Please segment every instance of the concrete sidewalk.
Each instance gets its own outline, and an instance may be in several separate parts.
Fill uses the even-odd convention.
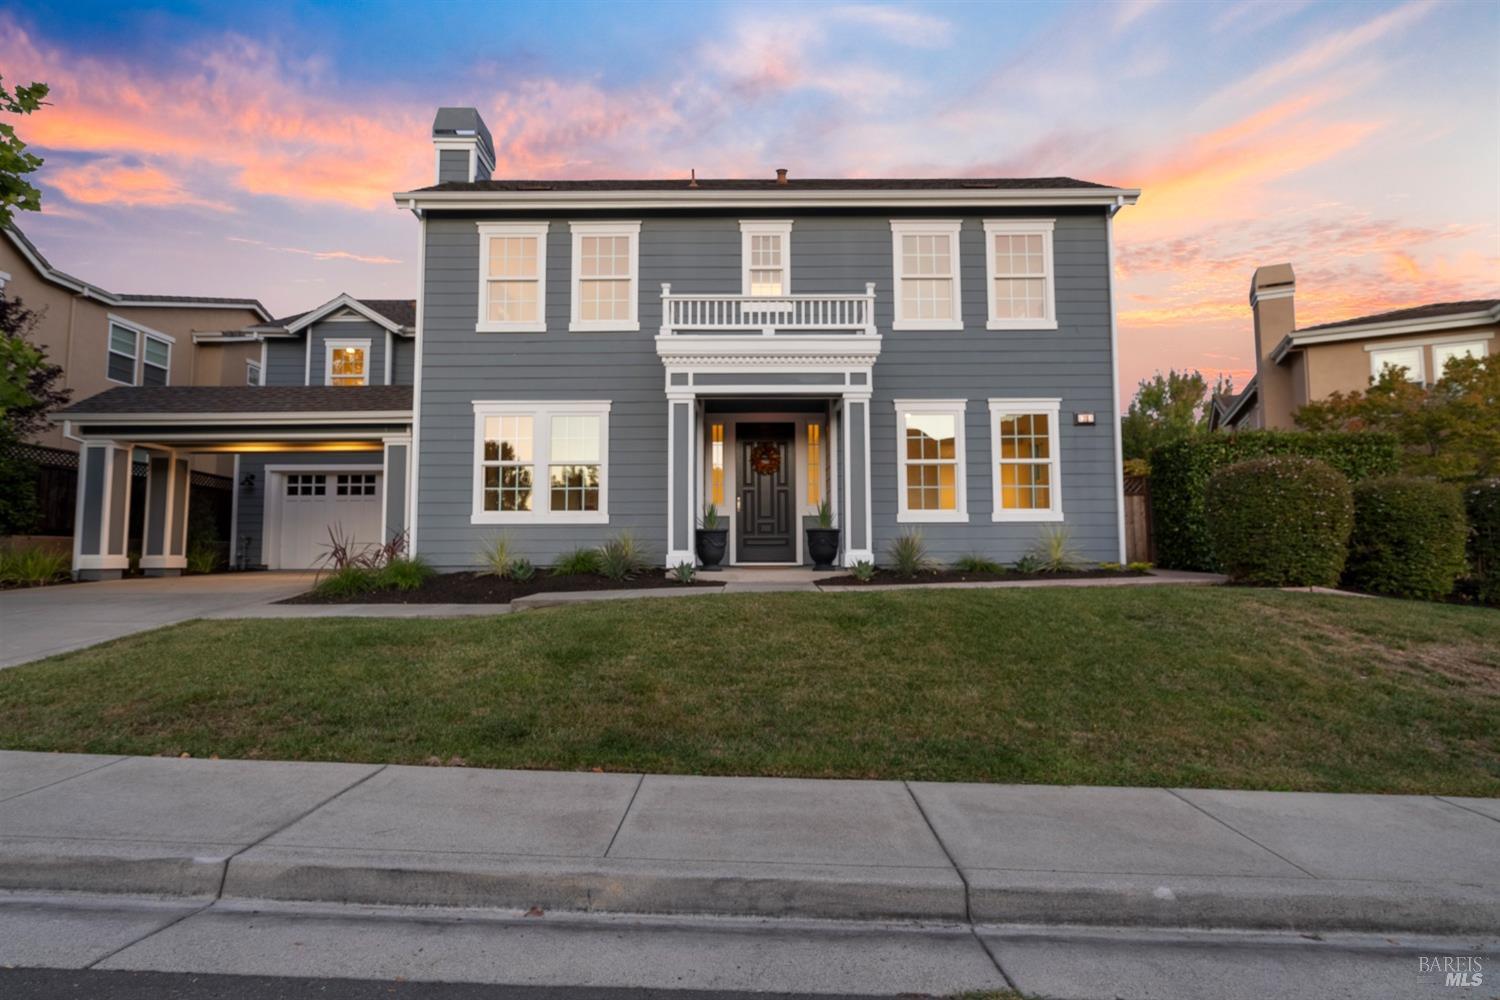
[[[129,893],[198,898],[610,912],[1025,924],[1464,933],[1500,928],[1500,799],[669,776],[109,757],[0,752],[0,889],[52,892]]]

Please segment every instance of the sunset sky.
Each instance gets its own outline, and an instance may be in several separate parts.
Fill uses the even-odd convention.
[[[431,182],[430,120],[438,104],[477,105],[495,135],[501,177],[766,176],[783,165],[795,176],[1066,175],[1144,189],[1140,204],[1117,217],[1122,389],[1169,365],[1246,378],[1253,369],[1247,288],[1256,265],[1290,260],[1297,272],[1300,325],[1429,301],[1500,296],[1500,3],[1396,3],[838,4],[158,4],[70,2],[0,6],[0,71],[8,85],[40,79],[52,85],[52,105],[18,126],[44,164],[44,212],[19,221],[57,266],[116,291],[257,296],[278,314],[306,309],[342,291],[378,298],[415,295],[416,227],[389,194]]]

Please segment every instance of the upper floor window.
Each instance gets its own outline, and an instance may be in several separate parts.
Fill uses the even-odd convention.
[[[639,330],[637,300],[640,222],[573,222],[572,227],[572,285],[570,330]]]
[[[106,366],[106,375],[109,380],[127,385],[164,386],[169,384],[173,338],[111,314],[109,319]]]
[[[477,402],[473,404],[475,419],[475,474],[471,523],[551,522],[556,523],[607,523],[608,401],[548,402]]]
[[[546,223],[479,223],[480,249],[479,320],[475,329],[481,332],[545,332],[546,274],[546,243],[548,227]]]
[[[900,480],[898,491],[898,523],[966,521],[964,422],[966,400],[896,400],[898,465]]]
[[[742,294],[756,296],[778,297],[790,294],[790,249],[791,221],[742,221],[740,225],[742,233]]]
[[[1486,354],[1487,342],[1483,340],[1464,342],[1453,342],[1432,345],[1434,375],[1436,379],[1444,378],[1447,362],[1453,358],[1462,357],[1484,358]]]
[[[107,377],[112,381],[134,385],[137,359],[137,332],[112,323],[109,329],[109,339],[107,365]]]
[[[144,352],[142,360],[141,384],[145,386],[166,386],[169,381],[171,346],[170,342],[157,336],[146,334],[144,338]]]
[[[246,384],[252,386],[258,386],[262,384],[261,374],[262,370],[259,362],[251,361],[246,361]]]
[[[989,399],[991,422],[993,521],[1053,521],[1062,519],[1059,451],[1058,444],[1060,399]]]
[[[367,339],[330,339],[325,342],[325,384],[331,386],[361,386],[369,384],[369,358],[371,341]]]
[[[955,221],[892,221],[894,290],[895,302],[893,330],[962,330],[958,237],[961,223]]]
[[[984,224],[986,241],[988,314],[987,329],[1056,329],[1052,236],[1054,224],[1052,220],[987,220]]]
[[[1423,360],[1423,347],[1418,345],[1369,351],[1372,379],[1379,379],[1386,368],[1404,368],[1407,381],[1422,383],[1426,382]]]

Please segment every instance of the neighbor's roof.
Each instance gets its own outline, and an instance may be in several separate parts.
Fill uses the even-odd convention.
[[[148,306],[177,308],[186,307],[239,308],[253,311],[268,321],[271,315],[257,299],[138,293],[115,293],[71,275],[52,265],[42,253],[19,228],[12,225],[4,228],[6,235],[44,280],[89,298],[118,307],[144,307]]]
[[[310,413],[396,412],[409,411],[412,405],[412,387],[404,385],[387,386],[198,386],[120,387],[110,389],[55,411],[55,416],[69,418],[147,414]]]
[[[408,336],[415,332],[416,304],[413,299],[359,299],[342,294],[329,302],[315,308],[239,329],[195,335],[195,339],[201,342],[248,339],[263,336],[289,336],[309,324],[304,318],[319,319],[324,318],[313,314],[335,315],[343,310],[339,306],[354,301],[400,329],[396,331]]]
[[[1296,332],[1306,332],[1381,323],[1387,323],[1490,311],[1500,308],[1500,298],[1428,304],[1300,328]]]

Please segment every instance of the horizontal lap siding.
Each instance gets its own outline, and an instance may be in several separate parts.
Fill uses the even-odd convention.
[[[305,339],[300,336],[295,338],[267,338],[265,342],[266,348],[266,368],[263,374],[265,386],[299,386],[307,384],[307,359]]]
[[[666,404],[663,370],[652,343],[660,322],[660,284],[670,281],[674,292],[738,293],[741,286],[739,214],[719,218],[641,217],[639,332],[570,333],[571,235],[567,219],[552,219],[548,237],[546,333],[475,333],[478,305],[478,236],[474,219],[430,216],[426,225],[418,532],[421,553],[437,566],[471,566],[484,539],[503,528],[471,525],[474,400],[610,399],[609,525],[514,526],[509,533],[527,556],[543,562],[574,546],[595,544],[622,528],[632,528],[657,556],[666,552]],[[874,544],[879,558],[898,533],[895,397],[967,399],[968,524],[920,525],[933,555],[946,560],[971,551],[1010,561],[1025,552],[1038,536],[1040,525],[992,523],[988,397],[1062,397],[1061,453],[1065,522],[1086,559],[1114,560],[1118,551],[1111,377],[1109,287],[1105,223],[1101,213],[1035,213],[1057,218],[1054,234],[1058,331],[988,331],[983,220],[1003,213],[966,214],[960,239],[965,330],[952,332],[892,331],[892,214],[793,216],[791,290],[795,293],[859,293],[870,280],[877,284],[877,324],[885,342],[874,375],[871,426]],[[1071,426],[1073,412],[1094,412],[1093,428]]]

